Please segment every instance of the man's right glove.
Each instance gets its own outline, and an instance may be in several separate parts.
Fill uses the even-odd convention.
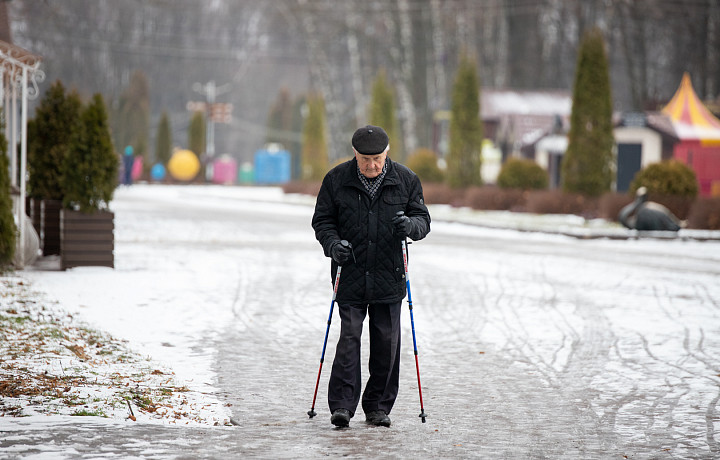
[[[412,228],[412,223],[410,219],[399,211],[396,216],[392,219],[391,223],[393,224],[394,230],[395,235],[400,239],[406,238],[409,234]]]
[[[344,246],[341,241],[336,241],[332,246],[330,251],[333,259],[337,264],[342,265],[347,261],[351,254],[351,250],[348,243],[346,241]]]

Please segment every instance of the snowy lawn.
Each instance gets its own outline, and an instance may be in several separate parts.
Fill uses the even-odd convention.
[[[34,289],[21,277],[10,274],[0,275],[0,355],[2,359],[0,370],[0,416],[72,415],[77,416],[97,416],[135,421],[185,424],[228,424],[229,420],[224,409],[204,395],[191,391],[177,379],[172,369],[157,363],[133,350],[126,341],[115,338],[104,332],[96,330],[66,311],[56,302]]]

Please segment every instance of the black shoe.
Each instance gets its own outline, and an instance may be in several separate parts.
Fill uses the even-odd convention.
[[[389,417],[385,412],[381,410],[377,410],[366,414],[366,423],[377,426],[381,426],[388,427],[391,425],[391,421]]]
[[[351,416],[349,410],[340,408],[342,409],[336,409],[332,414],[331,419],[331,423],[338,427],[348,427]]]

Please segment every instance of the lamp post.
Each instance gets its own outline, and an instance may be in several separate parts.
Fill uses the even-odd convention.
[[[194,83],[192,87],[194,91],[198,92],[206,97],[206,153],[207,159],[210,160],[215,157],[215,150],[214,127],[215,121],[213,115],[213,109],[215,105],[216,97],[231,90],[231,84],[225,84],[220,86],[216,86],[215,81],[212,80],[204,84],[198,82]]]

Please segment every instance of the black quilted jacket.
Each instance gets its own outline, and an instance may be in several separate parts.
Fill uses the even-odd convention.
[[[391,220],[401,209],[411,219],[412,227],[409,237],[414,240],[420,240],[430,232],[430,217],[424,201],[421,183],[416,175],[407,167],[388,159],[388,170],[380,188],[372,200],[357,176],[357,161],[353,159],[332,169],[325,177],[318,195],[312,223],[316,237],[322,246],[326,256],[330,257],[330,249],[335,242],[344,239],[352,244],[355,260],[351,257],[343,266],[336,300],[341,303],[388,303],[402,300],[406,294],[405,278],[400,239],[394,236]],[[331,262],[331,282],[335,282],[336,262]]]

